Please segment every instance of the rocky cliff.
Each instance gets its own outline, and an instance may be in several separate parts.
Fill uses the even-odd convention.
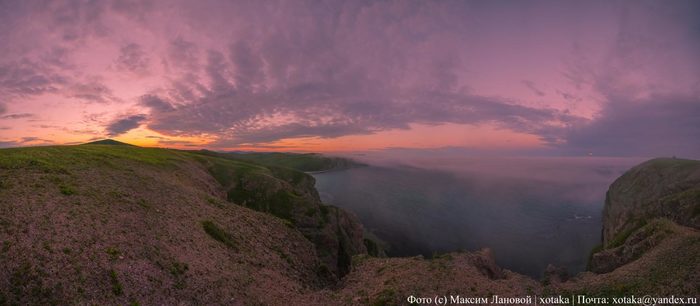
[[[678,224],[695,228],[700,228],[700,161],[661,158],[648,161],[637,166],[628,171],[614,182],[607,193],[603,216],[603,245],[607,247],[617,243],[621,240],[653,218],[667,218]]]
[[[343,276],[350,270],[352,256],[367,253],[364,241],[364,231],[362,225],[354,215],[341,209],[323,204],[314,186],[316,181],[311,175],[285,167],[250,164],[234,159],[225,158],[225,154],[214,157],[207,153],[207,157],[198,158],[213,175],[220,184],[227,201],[276,216],[286,221],[292,227],[298,230],[315,245],[323,264],[319,272],[331,281]]]
[[[614,182],[607,193],[603,216],[602,244],[600,250],[595,250],[591,257],[589,267],[591,271],[599,273],[609,272],[640,257],[644,253],[656,246],[662,240],[669,235],[670,223],[695,229],[700,228],[700,162],[691,160],[673,159],[653,159],[637,166],[628,171]]]
[[[632,168],[614,182],[607,193],[603,216],[602,245],[591,253],[589,270],[601,276],[582,275],[583,282],[598,288],[603,288],[603,284],[615,287],[608,282],[614,278],[616,286],[630,290],[638,290],[642,288],[651,292],[694,293],[700,292],[700,278],[696,272],[700,270],[700,235],[697,231],[700,227],[700,161],[677,159],[653,159]]]

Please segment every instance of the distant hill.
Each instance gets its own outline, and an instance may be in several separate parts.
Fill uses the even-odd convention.
[[[103,139],[105,140],[101,140],[85,143],[85,145],[116,145],[131,146],[135,146],[130,144],[118,141],[111,139]]]

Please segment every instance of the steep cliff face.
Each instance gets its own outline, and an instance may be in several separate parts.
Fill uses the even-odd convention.
[[[700,161],[673,159],[653,159],[631,169],[613,183],[607,193],[603,216],[603,246],[608,247],[618,244],[633,232],[646,224],[649,220],[660,217],[667,218],[681,225],[700,229]]]
[[[367,253],[364,243],[364,231],[362,225],[354,215],[341,209],[323,204],[315,187],[315,179],[308,174],[282,167],[251,164],[220,157],[209,157],[200,159],[222,186],[228,201],[233,203],[276,216],[286,221],[292,227],[298,230],[315,245],[323,264],[319,267],[319,273],[329,280],[335,280],[349,272],[352,256]]]
[[[700,162],[691,160],[671,159],[654,159],[634,167],[619,178],[611,185],[607,194],[603,217],[603,239],[601,248],[592,252],[589,263],[589,270],[596,273],[608,273],[633,262],[650,252],[663,248],[667,241],[677,240],[679,236],[697,236],[697,230],[700,226]],[[685,252],[698,253],[697,245],[690,238]],[[685,262],[691,267],[696,266],[698,262]],[[671,261],[674,256],[668,256],[667,260]]]

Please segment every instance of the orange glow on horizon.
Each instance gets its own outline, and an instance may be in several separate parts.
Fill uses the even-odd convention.
[[[377,150],[400,147],[422,149],[449,147],[464,147],[486,149],[537,148],[543,145],[542,141],[536,136],[498,128],[486,125],[477,126],[473,125],[457,124],[432,125],[412,124],[410,129],[399,129],[389,130],[367,135],[353,135],[334,138],[307,137],[286,139],[257,146],[243,146],[228,148],[223,148],[229,150],[320,152],[340,152]]]
[[[447,124],[439,125],[412,124],[409,129],[397,129],[382,131],[373,134],[344,136],[333,138],[311,137],[290,138],[267,143],[242,145],[230,147],[224,147],[216,146],[216,139],[212,136],[173,136],[163,135],[143,127],[132,130],[125,134],[112,138],[119,141],[143,147],[158,147],[191,150],[205,149],[218,150],[271,152],[275,151],[296,152],[342,152],[365,151],[399,148],[429,149],[449,147],[461,147],[479,149],[524,149],[541,147],[545,144],[535,135],[521,133],[488,125]],[[87,139],[78,136],[56,137],[58,135],[46,135],[56,143],[71,145],[89,142],[97,139]],[[40,140],[26,143],[26,145],[47,145]]]

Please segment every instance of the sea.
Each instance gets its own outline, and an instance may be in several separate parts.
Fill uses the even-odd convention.
[[[388,256],[431,256],[454,251],[471,251],[483,248],[491,248],[499,266],[539,279],[549,264],[564,267],[572,275],[585,270],[590,251],[601,242],[602,216],[606,192],[610,184],[627,170],[644,160],[637,158],[566,157],[549,158],[545,157],[452,157],[448,158],[427,158],[397,161],[379,160],[365,160],[367,166],[313,174],[316,180],[316,187],[324,203],[337,206],[356,214],[369,234],[385,243]]]

